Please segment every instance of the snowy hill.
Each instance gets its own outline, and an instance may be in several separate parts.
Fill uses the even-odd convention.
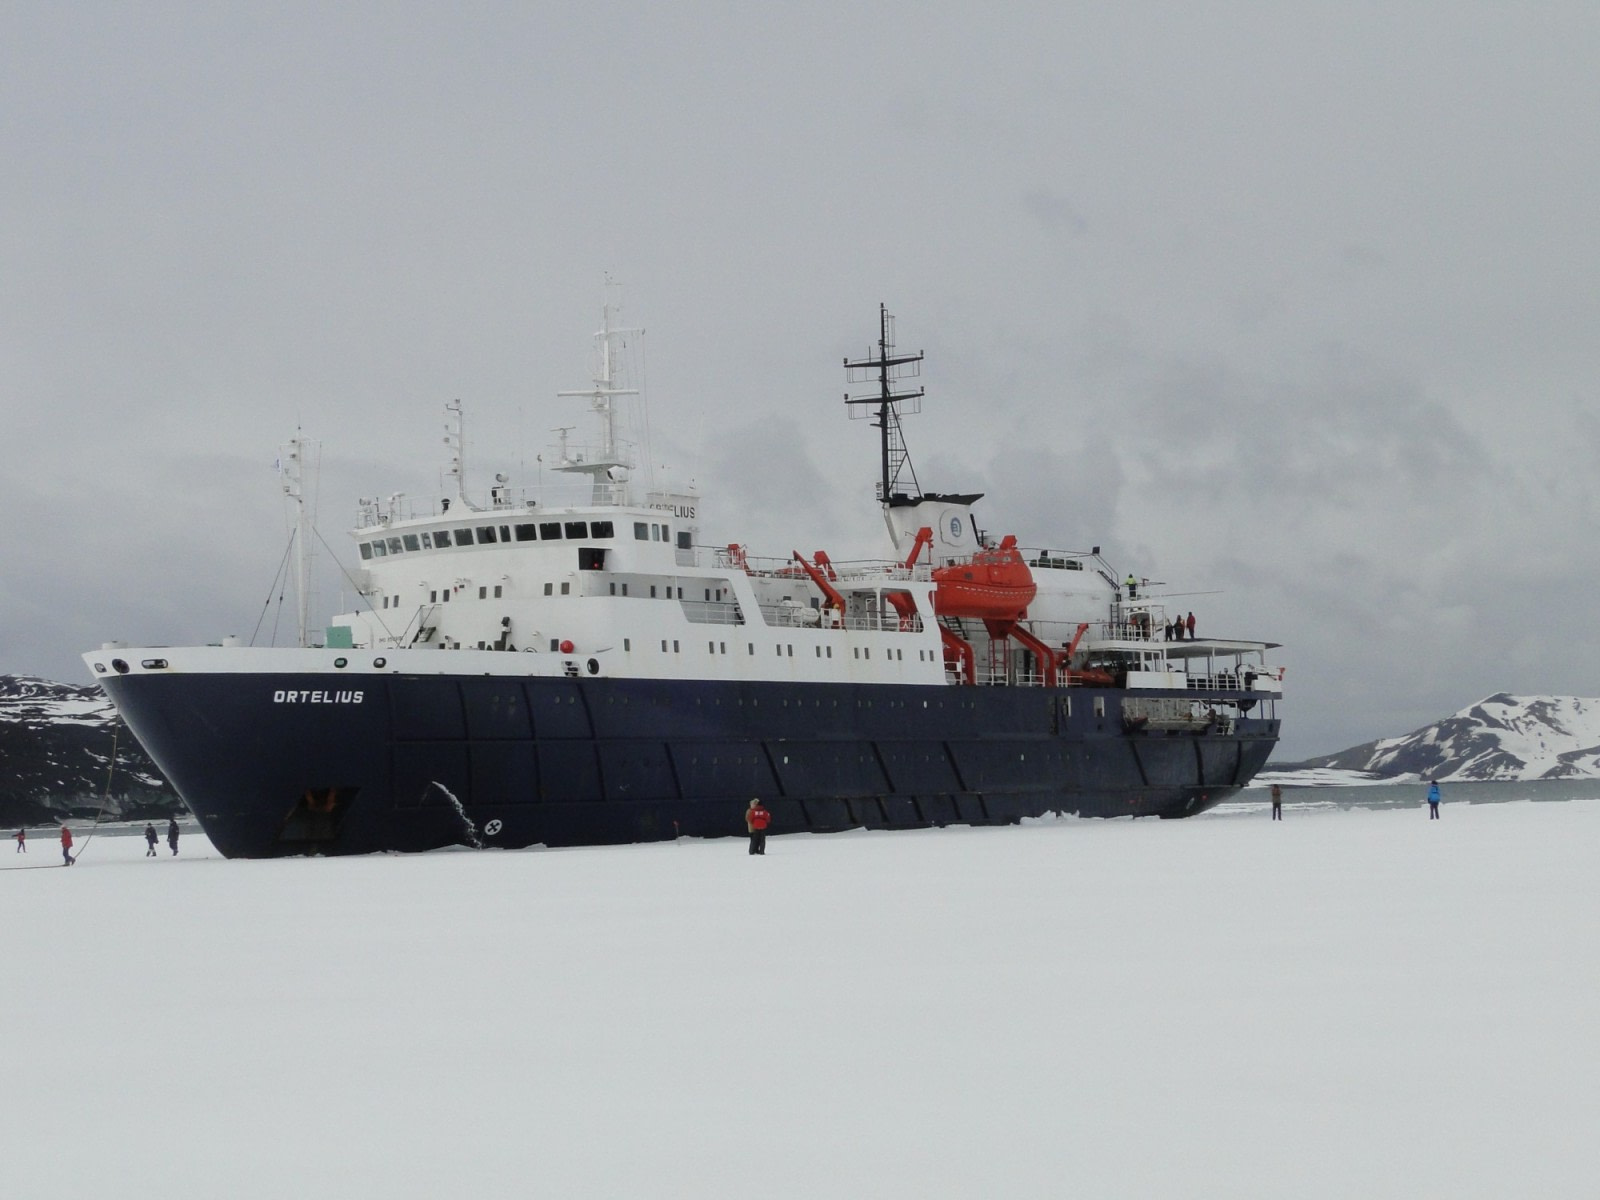
[[[1446,780],[1525,780],[1600,777],[1600,699],[1544,696],[1514,696],[1501,693],[1488,698],[1434,724],[1400,737],[1383,739],[1299,764],[1272,764],[1273,772],[1321,768],[1365,772],[1388,779],[1402,776]]]
[[[108,698],[98,687],[70,685],[29,677],[0,675],[0,826],[46,823],[62,816],[93,817],[105,802],[107,816],[141,817],[181,810],[181,802],[116,714]],[[116,757],[115,769],[107,769],[114,744]]]

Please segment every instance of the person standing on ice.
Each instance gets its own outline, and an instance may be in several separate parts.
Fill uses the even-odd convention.
[[[169,818],[169,823],[167,833],[167,839],[171,852],[174,857],[178,852],[179,828],[175,815]]]
[[[1280,786],[1275,783],[1271,786],[1270,794],[1271,798],[1271,820],[1282,820],[1282,791]]]
[[[156,849],[158,841],[158,835],[152,823],[147,823],[146,829],[144,835],[147,842],[147,857],[156,856]]]
[[[26,833],[25,828],[19,828],[15,836],[15,840],[17,844],[16,852],[21,853],[25,853],[27,848],[26,843]]]
[[[71,852],[73,841],[73,836],[69,828],[63,824],[61,828],[60,838],[64,861],[63,865],[73,865],[75,860]]]
[[[1430,819],[1439,819],[1439,805],[1441,801],[1440,789],[1437,781],[1430,781],[1427,796],[1427,801],[1430,811]]]
[[[766,830],[771,820],[771,812],[765,809],[758,798],[752,798],[746,813],[747,829],[750,836],[749,854],[754,855],[765,855]]]

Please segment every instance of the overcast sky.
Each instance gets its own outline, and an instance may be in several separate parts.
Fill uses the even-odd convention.
[[[628,323],[641,325],[656,458],[704,491],[707,540],[747,542],[756,551],[880,549],[872,430],[845,418],[841,358],[866,351],[881,300],[898,316],[901,348],[925,350],[928,399],[906,434],[925,488],[984,491],[983,524],[1032,544],[1103,549],[1113,565],[1193,593],[1200,631],[1283,642],[1289,696],[1281,758],[1409,731],[1496,691],[1600,694],[1600,599],[1593,590],[1600,426],[1600,5],[1431,3],[803,4],[110,5],[12,4],[0,20],[0,368],[6,418],[0,671],[85,680],[78,654],[104,641],[203,642],[256,627],[286,542],[274,457],[298,424],[323,444],[321,530],[346,557],[357,495],[437,493],[443,401],[466,402],[470,452],[484,473],[530,460],[575,411],[554,392],[584,384],[606,274],[623,283]]]

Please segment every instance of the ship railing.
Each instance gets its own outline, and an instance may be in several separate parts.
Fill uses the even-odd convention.
[[[871,586],[886,582],[925,582],[931,580],[931,570],[925,563],[909,567],[887,560],[848,560],[831,562],[832,571],[827,573],[830,581],[845,586]],[[790,579],[806,579],[806,572],[794,559],[735,554],[727,549],[720,548],[713,551],[715,566],[745,571],[754,576]]]
[[[514,487],[496,484],[486,491],[469,493],[464,506],[459,497],[421,500],[399,493],[385,498],[364,501],[357,506],[356,530],[384,528],[400,522],[437,517],[447,519],[471,513],[478,516],[497,514],[508,518],[545,509],[587,508],[597,506],[624,506],[631,502],[626,482],[609,482],[602,484],[603,498],[596,502],[593,486],[588,480],[574,480],[535,487]]]
[[[760,603],[759,610],[764,623],[772,627],[879,632],[920,632],[923,627],[919,616],[915,614],[910,622],[903,622],[898,613],[891,611],[880,613],[847,613],[841,617],[835,610],[815,608],[795,602]]]
[[[713,601],[680,599],[679,603],[688,621],[695,624],[724,625],[744,625],[744,618],[738,603],[733,601]]]

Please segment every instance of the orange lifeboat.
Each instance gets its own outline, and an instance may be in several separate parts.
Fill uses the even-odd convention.
[[[979,550],[969,562],[935,569],[931,574],[935,583],[934,610],[938,616],[967,617],[1009,622],[1022,619],[1038,588],[1018,548],[1015,536],[1007,535],[998,546]]]

